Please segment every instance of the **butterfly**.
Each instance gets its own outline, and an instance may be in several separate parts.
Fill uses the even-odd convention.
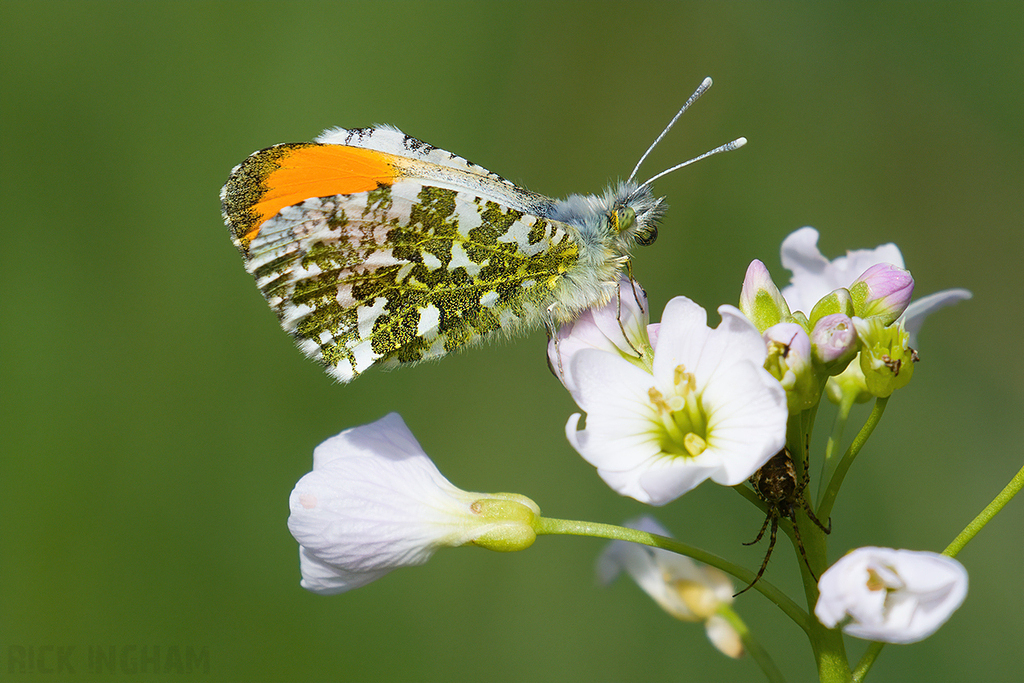
[[[740,138],[638,183],[633,179],[642,163],[683,112],[712,85],[706,78],[640,159],[629,178],[608,188],[602,195],[573,195],[559,201],[527,190],[452,153],[436,148],[389,126],[327,130],[312,142],[278,144],[254,153],[233,169],[221,192],[222,213],[232,240],[280,323],[306,355],[321,362],[333,377],[347,383],[373,365],[389,368],[435,358],[495,335],[513,335],[545,324],[550,330],[611,299],[634,246],[654,243],[664,200],[653,195],[651,184],[664,175],[709,155],[741,147],[747,140]]]

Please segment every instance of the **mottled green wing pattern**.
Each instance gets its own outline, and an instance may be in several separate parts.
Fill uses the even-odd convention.
[[[579,232],[570,225],[519,212],[468,192],[429,186],[416,181],[402,180],[369,192],[308,199],[301,204],[285,208],[263,225],[246,253],[247,267],[283,325],[306,354],[324,363],[331,374],[346,383],[373,364],[390,367],[437,357],[500,331],[510,333],[547,319],[555,291],[580,258]]]

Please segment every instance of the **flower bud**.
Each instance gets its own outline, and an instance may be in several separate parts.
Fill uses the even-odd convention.
[[[910,381],[918,354],[908,346],[909,336],[901,323],[886,327],[879,316],[865,320],[858,318],[853,319],[860,341],[860,368],[864,375],[865,384],[869,392],[876,397],[887,397]]]
[[[762,262],[756,259],[748,266],[741,291],[739,309],[753,323],[759,332],[763,333],[770,327],[791,318],[790,310],[780,291],[772,280],[769,272]]]
[[[914,281],[909,271],[888,263],[879,263],[868,268],[849,288],[857,316],[862,318],[879,317],[885,325],[892,323],[907,309],[914,289]]]
[[[858,338],[852,319],[843,313],[836,313],[819,318],[810,335],[813,361],[823,368],[828,375],[840,374],[858,353]]]
[[[815,375],[811,361],[811,342],[804,328],[795,323],[779,323],[766,330],[763,335],[768,351],[764,366],[780,383],[786,392],[787,404],[790,414],[797,413],[816,405],[820,397],[818,380]]]

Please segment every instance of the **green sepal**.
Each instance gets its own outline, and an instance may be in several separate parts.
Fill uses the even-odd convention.
[[[490,497],[482,498],[472,503],[471,510],[480,518],[484,531],[473,540],[473,544],[499,552],[512,552],[526,549],[532,545],[536,538],[536,528],[540,514],[539,507],[527,497],[517,494],[490,494]]]
[[[855,314],[855,309],[854,300],[851,292],[843,287],[828,294],[817,302],[812,309],[808,321],[812,330],[817,321],[826,316],[834,314],[843,314],[852,318]]]

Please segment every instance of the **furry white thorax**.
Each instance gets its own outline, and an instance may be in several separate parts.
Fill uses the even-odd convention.
[[[554,293],[555,303],[548,311],[550,322],[563,323],[570,321],[585,309],[607,303],[617,291],[619,278],[639,237],[648,245],[652,240],[651,235],[656,235],[657,225],[664,211],[663,198],[654,197],[650,188],[628,180],[609,187],[603,195],[572,195],[562,200],[555,201],[546,217],[564,223],[577,231],[577,240],[580,250],[578,263],[566,275]],[[630,210],[634,216],[630,222],[616,229],[611,218],[617,211],[621,217],[623,210]]]

